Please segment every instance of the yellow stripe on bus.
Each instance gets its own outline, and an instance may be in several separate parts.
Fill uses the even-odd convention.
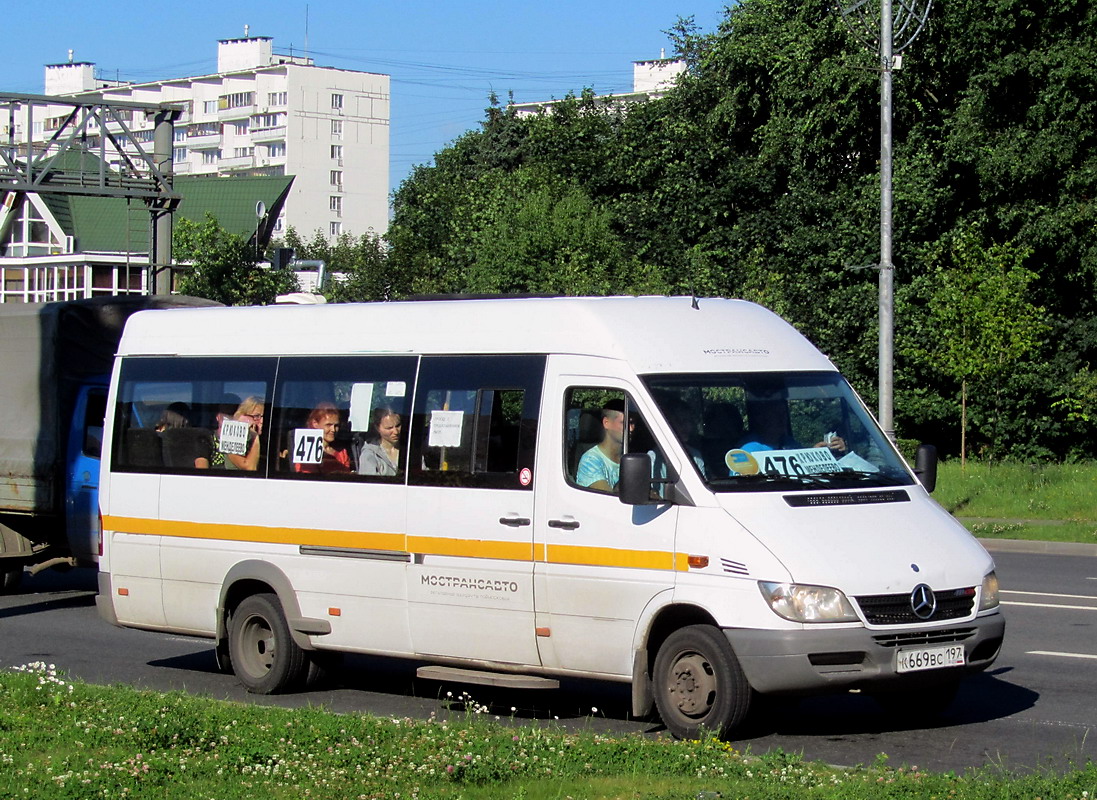
[[[321,546],[420,554],[521,561],[537,560],[545,563],[661,570],[686,571],[688,567],[686,555],[669,552],[537,543],[463,539],[444,537],[409,536],[405,534],[274,527],[107,516],[103,518],[103,529],[121,533],[274,544]]]
[[[632,550],[612,548],[548,544],[547,549],[547,556],[545,560],[550,563],[663,570],[686,570],[686,556],[669,552]]]
[[[519,561],[533,561],[533,544],[529,542],[514,542],[417,536],[408,535],[407,540],[407,551],[428,555],[459,556],[463,557],[484,558]]]
[[[216,540],[277,544],[321,546],[384,550],[406,552],[404,534],[274,527],[135,518],[103,517],[104,529],[127,533]]]

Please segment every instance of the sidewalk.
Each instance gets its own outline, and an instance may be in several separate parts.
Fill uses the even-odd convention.
[[[990,552],[1005,552],[1039,554],[1086,556],[1097,557],[1097,544],[1085,543],[1022,540],[990,538],[979,538],[978,541]]]

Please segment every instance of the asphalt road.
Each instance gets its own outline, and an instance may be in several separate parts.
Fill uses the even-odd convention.
[[[757,754],[776,748],[835,764],[869,764],[884,752],[892,765],[908,764],[934,770],[1066,768],[1097,757],[1097,583],[1097,555],[997,552],[996,557],[1008,630],[1004,650],[991,671],[966,680],[955,702],[937,724],[914,725],[884,713],[869,696],[854,694],[761,704],[734,744]],[[230,700],[295,707],[323,705],[335,711],[418,718],[447,714],[446,692],[459,695],[465,688],[415,679],[413,663],[350,656],[332,688],[289,696],[259,697],[246,694],[233,676],[217,673],[209,641],[113,627],[100,620],[94,607],[95,577],[90,571],[76,570],[65,574],[47,573],[27,579],[21,593],[0,599],[0,668],[40,661],[55,664],[71,676],[96,683],[184,690]],[[561,690],[512,692],[471,686],[468,691],[478,703],[490,703],[493,713],[520,723],[546,721],[572,729],[661,734],[658,722],[630,720],[626,687],[589,683],[567,683]]]

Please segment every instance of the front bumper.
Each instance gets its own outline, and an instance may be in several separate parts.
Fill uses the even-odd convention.
[[[762,694],[815,693],[832,689],[866,688],[884,690],[948,682],[988,668],[998,656],[1004,635],[1005,619],[999,612],[969,621],[931,628],[897,626],[896,630],[876,628],[780,631],[725,629],[725,633],[752,688]],[[955,643],[964,644],[966,665],[906,673],[896,672],[896,652],[901,647]]]

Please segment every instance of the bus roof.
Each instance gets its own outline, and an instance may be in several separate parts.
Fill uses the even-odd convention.
[[[122,355],[300,355],[381,353],[466,354],[508,353],[555,353],[599,356],[625,360],[639,373],[835,370],[833,364],[788,323],[762,306],[740,300],[681,297],[552,298],[492,299],[166,310],[138,313],[129,320],[118,352]]]

